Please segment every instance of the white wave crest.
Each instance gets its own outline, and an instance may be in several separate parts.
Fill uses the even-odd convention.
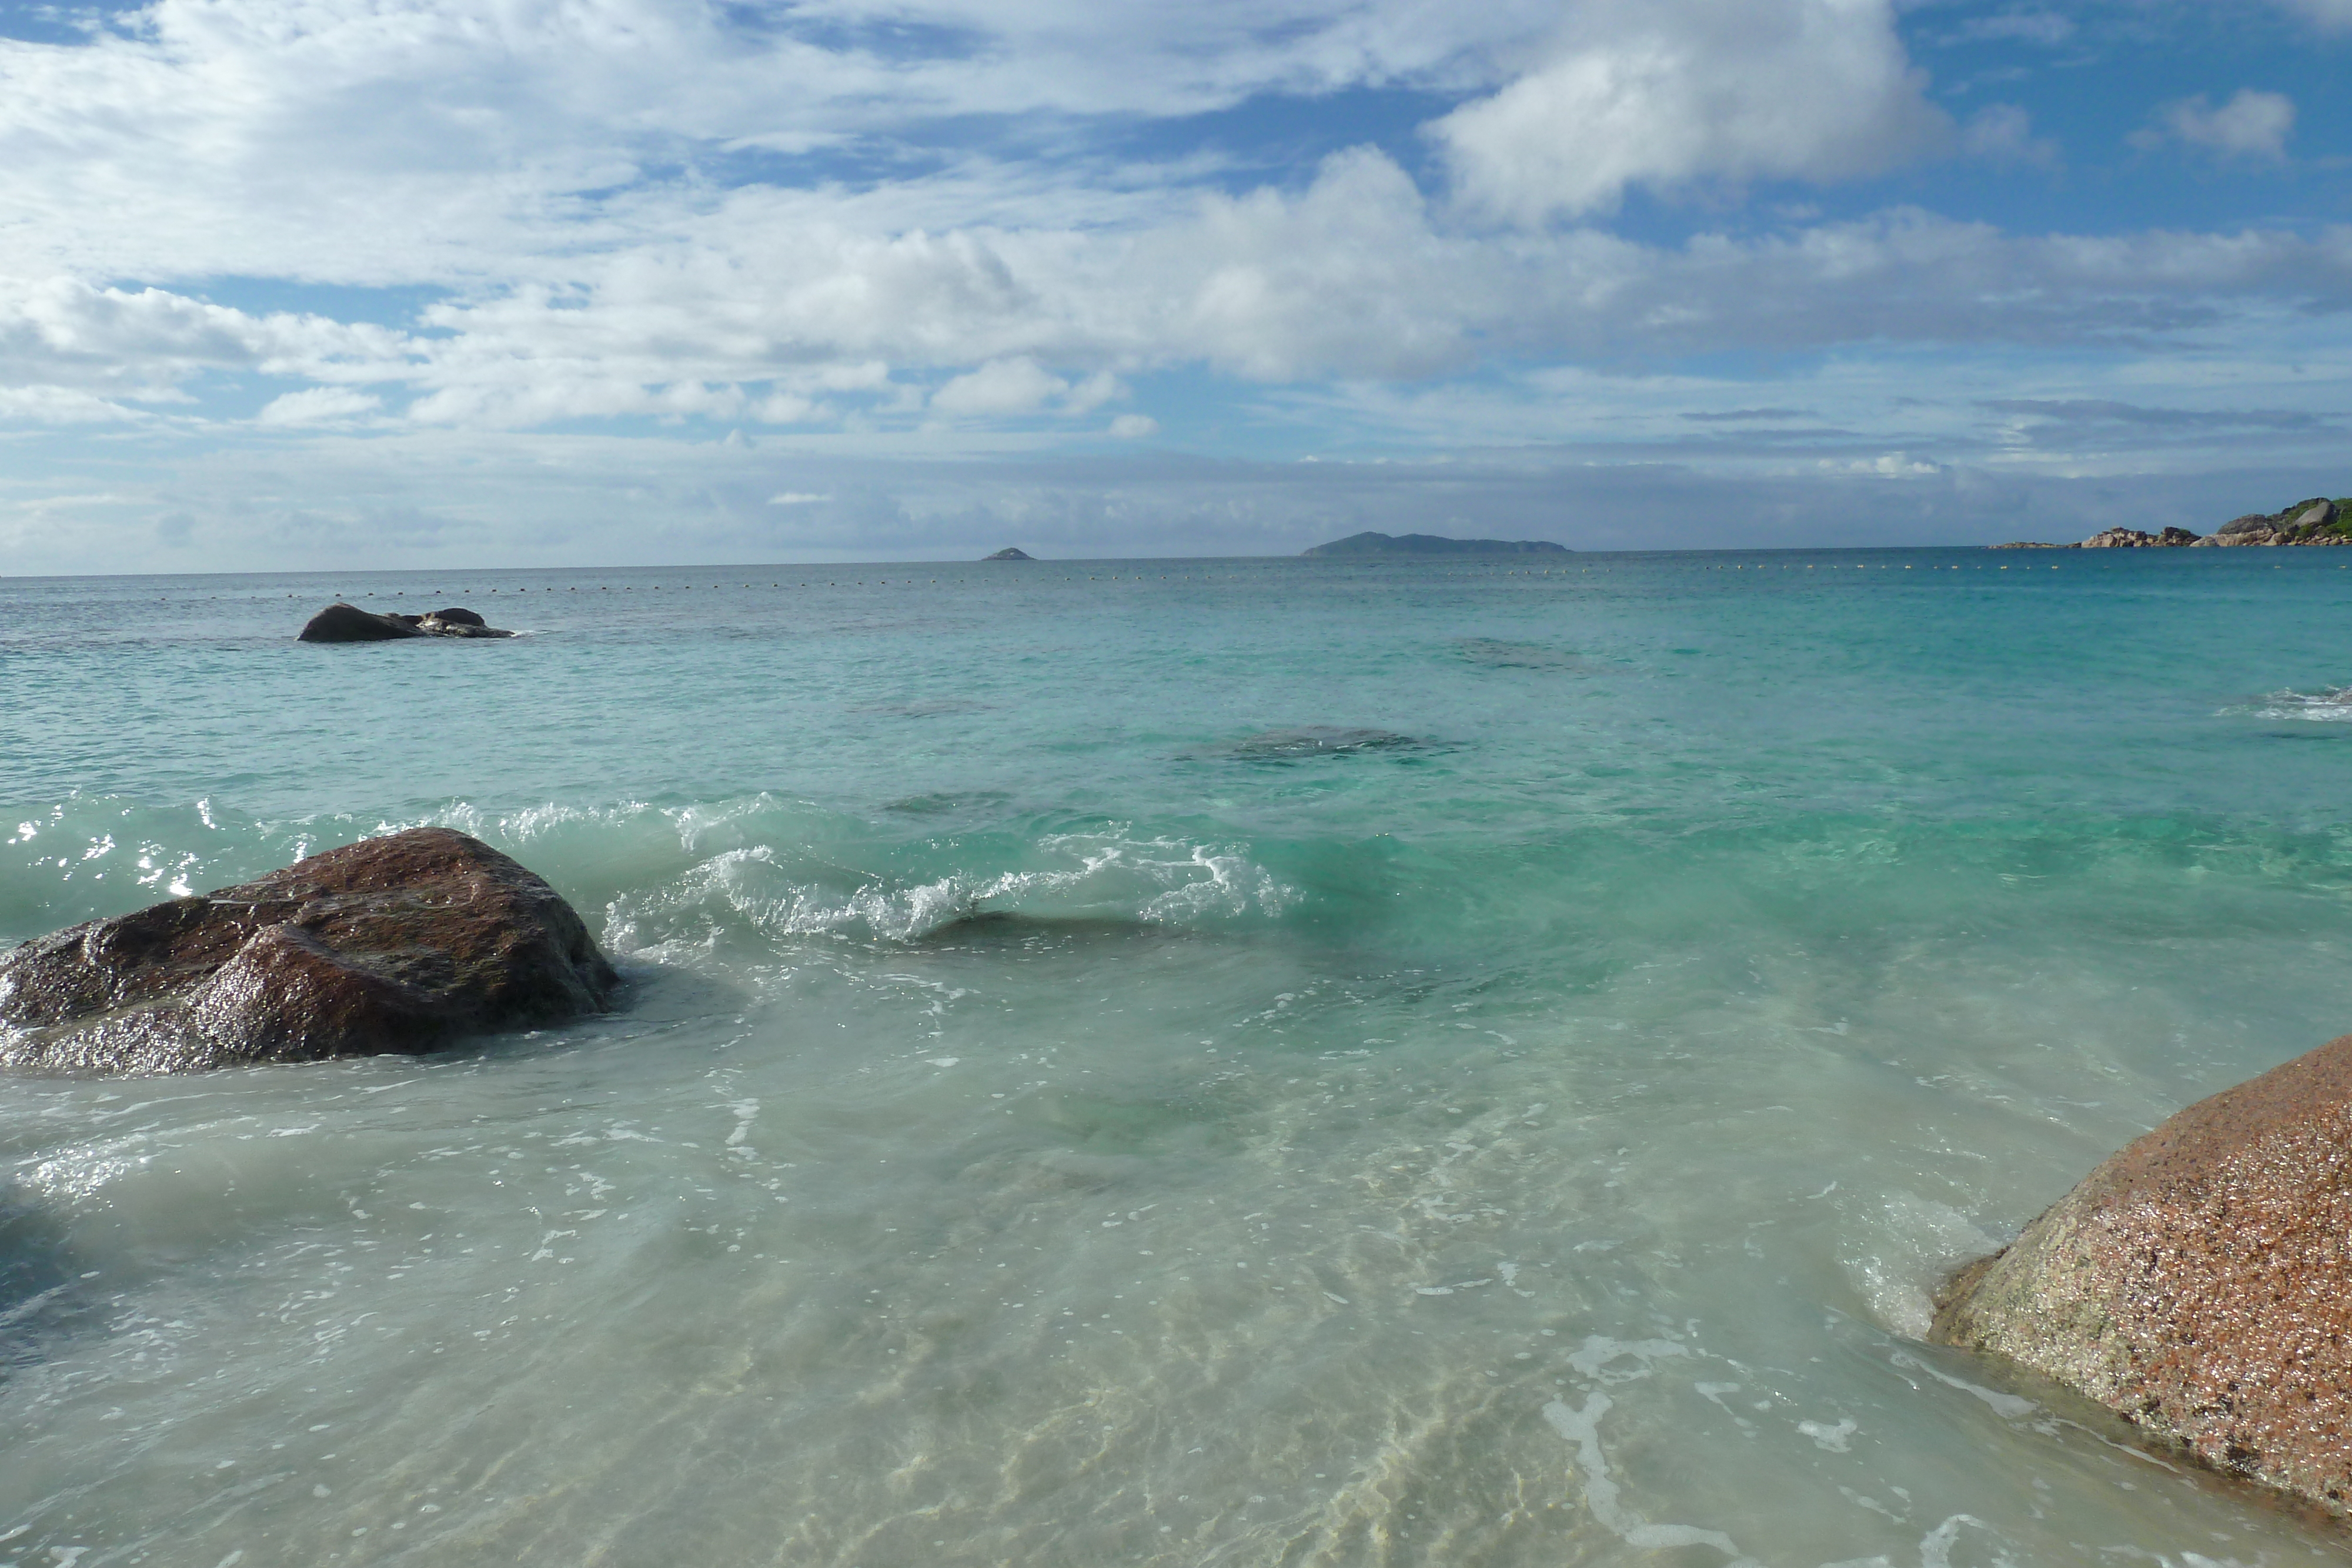
[[[1280,915],[1299,895],[1238,850],[1163,837],[1140,839],[1107,831],[1045,836],[1025,848],[1021,858],[1047,862],[1002,870],[954,870],[926,877],[866,874],[826,862],[795,846],[762,844],[722,850],[657,888],[621,894],[608,905],[605,939],[616,950],[658,956],[751,933],[771,940],[828,935],[862,935],[892,942],[912,941],[974,915],[1012,913],[1050,917],[1105,917],[1180,925],[1209,919]]]
[[[2326,723],[2352,723],[2352,686],[2309,693],[2284,690],[2269,694],[2250,703],[2221,710],[2221,716]]]

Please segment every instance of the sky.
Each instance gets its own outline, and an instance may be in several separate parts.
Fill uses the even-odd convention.
[[[1009,544],[1058,558],[1281,554],[1365,528],[1552,540],[1580,549],[1896,546],[2077,538],[2111,525],[2196,529],[2352,486],[2352,0],[180,0],[84,5],[0,4],[0,575],[964,559]]]

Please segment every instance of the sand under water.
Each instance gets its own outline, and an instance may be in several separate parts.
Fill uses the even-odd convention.
[[[438,1054],[132,1081],[0,1081],[0,1563],[32,1564],[1577,1564],[2298,1563],[2341,1561],[2347,1537],[2140,1448],[2109,1416],[1918,1338],[1943,1271],[1998,1244],[2113,1149],[2180,1106],[2352,1028],[2352,842],[2345,810],[2352,583],[2331,552],[2125,552],[2050,560],[1920,551],[1583,558],[1551,563],[1129,562],[0,581],[0,938],[12,942],[420,821],[472,831],[544,873],[582,912],[631,982],[625,1011]],[[508,643],[299,646],[293,631],[337,594],[377,610],[465,603],[526,634]]]

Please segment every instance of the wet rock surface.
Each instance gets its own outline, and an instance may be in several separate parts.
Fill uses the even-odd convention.
[[[230,1065],[430,1050],[467,1035],[562,1019],[609,1008],[619,980],[572,907],[540,877],[480,841],[450,830],[427,827],[366,841],[307,859],[252,882],[60,931],[0,956],[0,1066],[23,1071],[100,1074],[190,1071]]]
[[[2183,1448],[2215,1468],[2347,1512],[2352,1500],[2352,1036],[2188,1108],[2109,1159],[2000,1253],[1965,1269],[1948,1286],[1931,1333],[1937,1342],[2007,1357],[2103,1403],[2158,1439]]]
[[[423,637],[471,638],[509,638],[512,632],[489,627],[478,612],[456,606],[416,615],[372,612],[347,603],[336,602],[310,619],[297,639],[312,643],[360,643],[401,640]]]

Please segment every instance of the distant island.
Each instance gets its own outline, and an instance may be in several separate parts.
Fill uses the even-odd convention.
[[[1017,548],[1008,547],[983,558],[984,560],[996,561],[1031,561],[1035,559]]]
[[[1564,547],[1549,541],[1508,541],[1487,539],[1459,539],[1420,534],[1395,536],[1368,531],[1306,549],[1301,554],[1311,557],[1332,557],[1462,555],[1562,555],[1573,553]]]

